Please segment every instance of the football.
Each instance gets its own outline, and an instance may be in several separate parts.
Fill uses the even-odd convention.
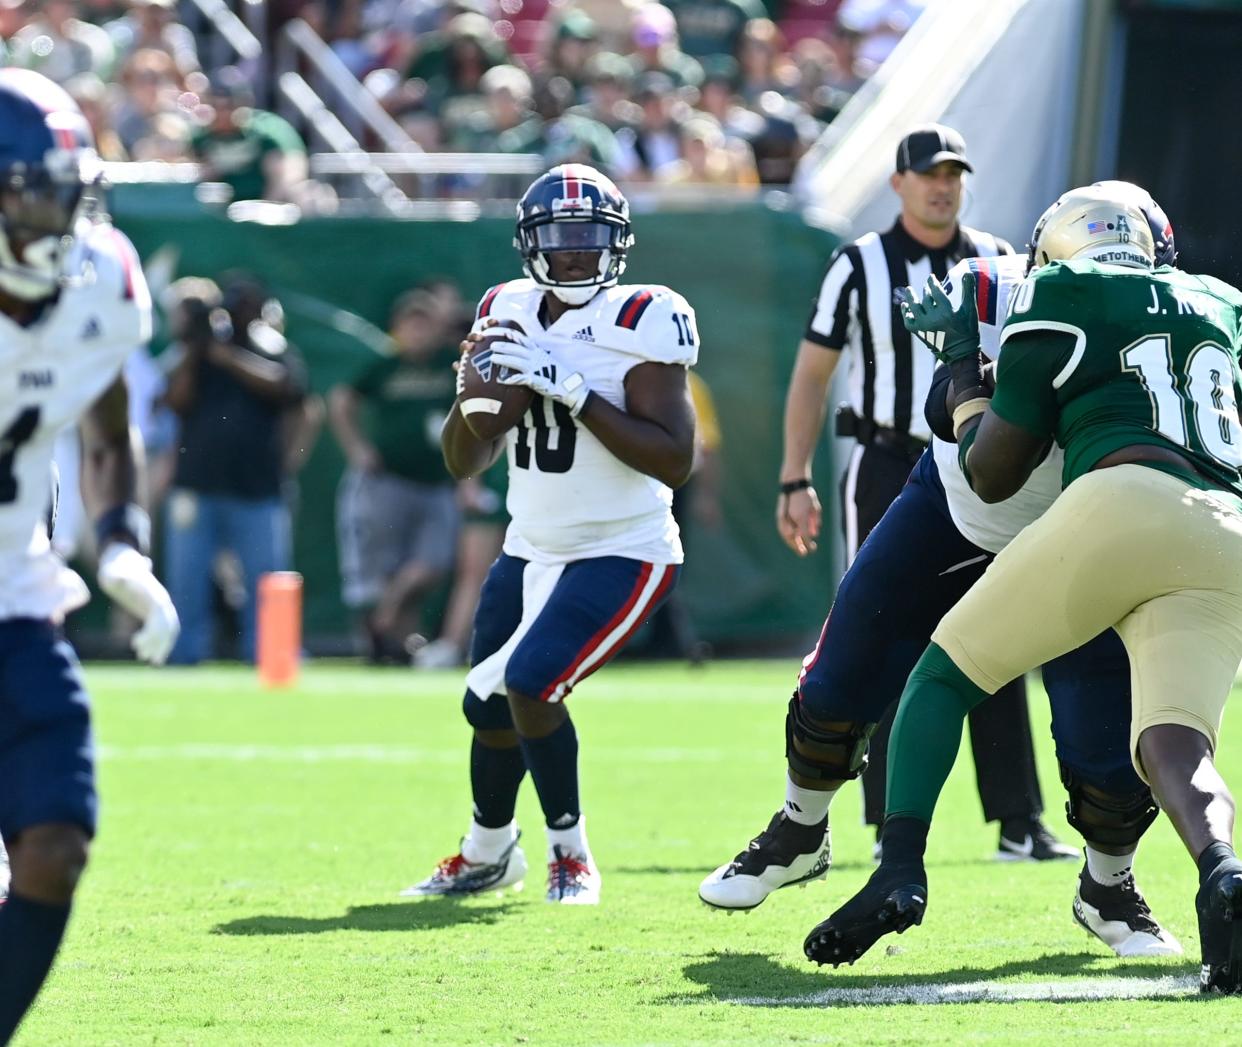
[[[506,368],[492,366],[491,360],[492,350],[495,342],[504,340],[504,330],[514,330],[520,333],[526,333],[516,321],[502,320],[488,330],[461,360],[461,366],[464,370],[463,390],[460,400],[460,409],[469,430],[481,439],[494,439],[504,434],[518,422],[529,407],[533,396],[531,390],[523,386],[512,386],[501,384]]]

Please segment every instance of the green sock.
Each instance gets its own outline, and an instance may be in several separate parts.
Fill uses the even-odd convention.
[[[931,643],[912,672],[902,695],[889,742],[888,759],[886,820],[903,817],[915,818],[930,824],[939,794],[954,764],[961,739],[963,723],[970,710],[987,698],[988,694],[971,682],[939,646]]]

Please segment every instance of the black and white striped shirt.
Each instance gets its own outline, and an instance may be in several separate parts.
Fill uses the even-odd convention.
[[[1014,253],[1011,244],[990,234],[959,226],[956,238],[943,248],[930,249],[910,236],[898,220],[886,233],[870,233],[838,249],[831,259],[804,338],[827,349],[847,352],[848,400],[856,414],[877,424],[927,441],[930,437],[921,409],[928,393],[935,360],[927,350],[915,344],[901,322],[895,290],[906,285],[921,290],[931,272],[943,279],[951,267],[964,258]]]

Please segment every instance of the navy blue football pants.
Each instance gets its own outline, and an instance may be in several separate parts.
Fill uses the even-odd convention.
[[[97,804],[94,776],[94,749],[89,704],[76,655],[57,627],[46,621],[22,618],[0,621],[0,835],[10,841],[32,825],[71,822],[93,836],[96,824]]]

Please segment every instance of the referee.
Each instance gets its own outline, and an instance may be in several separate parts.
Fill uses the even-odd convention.
[[[914,129],[900,141],[890,182],[902,205],[895,225],[883,233],[869,233],[841,247],[832,258],[798,353],[786,400],[777,523],[782,538],[800,556],[814,551],[822,520],[821,506],[811,481],[811,461],[824,421],[825,398],[830,381],[843,355],[847,362],[849,401],[836,412],[836,434],[855,439],[840,489],[848,565],[900,490],[931,437],[923,415],[934,363],[931,354],[915,348],[901,321],[894,293],[898,287],[922,287],[931,273],[942,279],[963,258],[1014,253],[1011,245],[997,237],[958,224],[964,173],[972,171],[962,136],[950,127],[930,125]],[[1075,858],[1076,852],[1056,841],[1041,822],[1042,800],[1034,763],[1024,684],[1019,678],[973,712],[970,723],[979,792],[986,820],[1001,822],[999,858]],[[878,828],[883,818],[888,734],[895,710],[891,709],[871,739],[869,764],[863,775],[865,820]]]

